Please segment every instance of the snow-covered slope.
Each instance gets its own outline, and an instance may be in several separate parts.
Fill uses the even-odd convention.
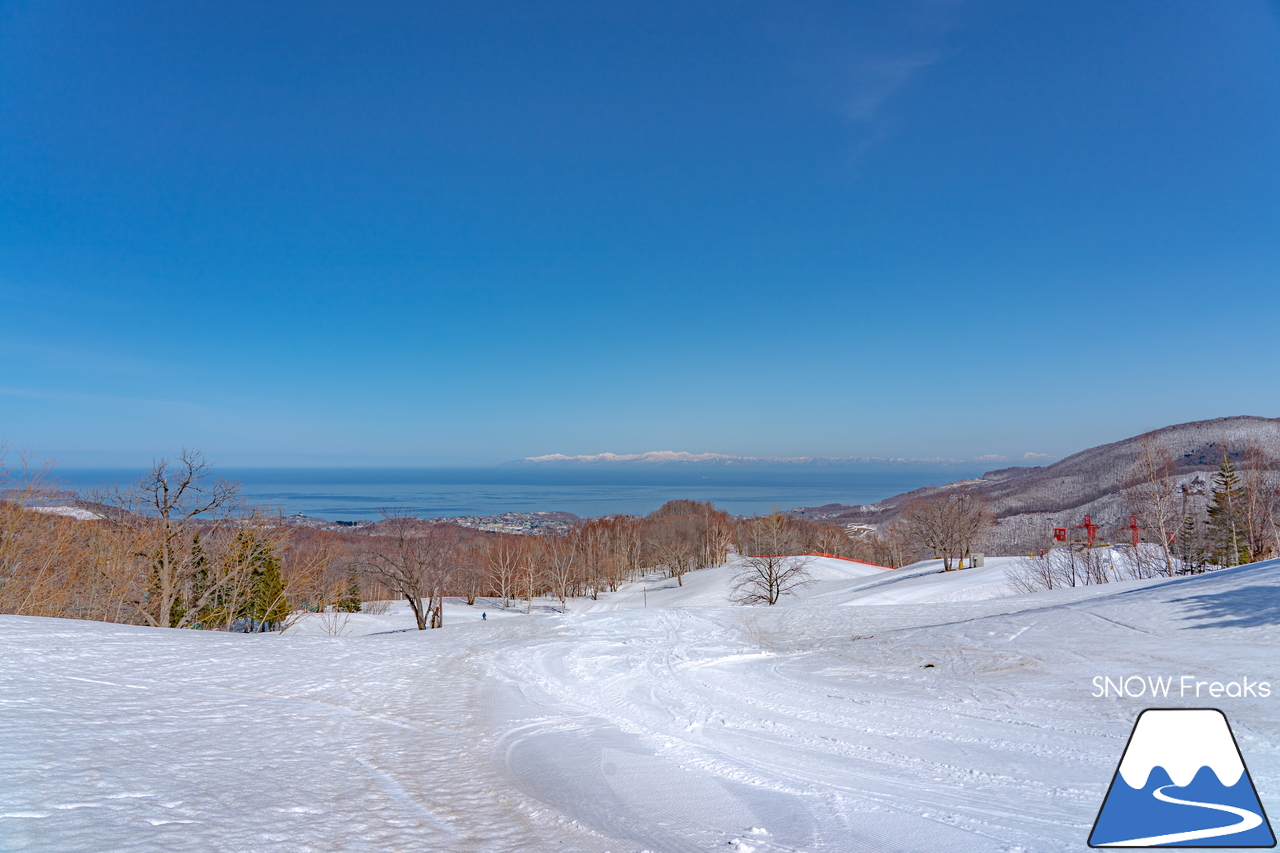
[[[1191,676],[1199,680],[1263,680],[1279,686],[1280,560],[1191,578],[968,600],[1001,584],[995,560],[985,570],[932,574],[927,564],[893,572],[834,566],[803,596],[773,609],[724,606],[730,569],[691,573],[682,588],[655,581],[637,598],[632,588],[591,604],[597,612],[551,613],[548,601],[532,617],[451,603],[444,630],[331,637],[313,634],[245,636],[0,616],[0,847],[7,851],[335,851],[429,850],[436,851],[1060,851],[1081,850],[1138,712],[1147,707],[1221,707],[1228,715],[1264,805],[1280,796],[1280,697],[1096,697],[1095,676]],[[387,631],[409,626],[395,610],[359,627]]]
[[[806,567],[814,582],[779,600],[780,606],[889,604],[970,601],[1012,595],[1005,571],[1020,558],[989,558],[983,568],[943,572],[942,560],[927,560],[901,569],[889,570],[867,564],[833,558],[807,557]],[[732,604],[734,575],[741,569],[735,561],[727,565],[687,574],[680,585],[676,580],[659,575],[623,586],[615,593],[603,596],[601,601],[578,606],[591,612],[648,607],[726,606]]]

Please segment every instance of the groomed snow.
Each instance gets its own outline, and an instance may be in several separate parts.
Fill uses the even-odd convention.
[[[985,569],[940,573],[928,563],[890,573],[855,564],[813,566],[819,582],[779,607],[745,608],[726,605],[731,568],[687,574],[684,585],[655,577],[594,601],[536,602],[533,614],[450,601],[442,631],[416,632],[402,604],[379,616],[357,614],[339,626],[313,613],[284,635],[235,635],[0,616],[0,848],[9,851],[713,851],[1081,851],[1138,712],[1147,707],[1221,707],[1228,715],[1264,806],[1280,792],[1280,698],[1094,698],[1094,676],[1160,675],[1280,682],[1276,667],[1280,617],[1280,560],[1175,581],[1146,581],[1012,597],[1002,579],[1005,564],[990,558]]]

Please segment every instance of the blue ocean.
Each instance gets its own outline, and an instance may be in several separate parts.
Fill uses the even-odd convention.
[[[384,508],[404,509],[420,517],[485,516],[508,512],[567,511],[583,517],[649,513],[671,499],[709,501],[731,514],[748,516],[770,512],[771,508],[787,509],[831,503],[866,504],[926,485],[938,485],[982,474],[985,468],[971,465],[903,466],[826,468],[736,468],[666,467],[658,469],[608,468],[220,468],[216,474],[241,483],[241,494],[252,504],[286,514],[298,513],[329,520],[377,519]],[[143,472],[136,469],[59,469],[55,479],[60,486],[88,497],[103,486],[134,483]]]

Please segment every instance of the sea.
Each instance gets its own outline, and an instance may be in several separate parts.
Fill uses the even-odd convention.
[[[984,467],[954,464],[929,467],[920,465],[825,468],[730,468],[666,467],[656,469],[612,468],[218,468],[216,475],[240,483],[240,495],[251,505],[287,515],[300,514],[332,521],[380,518],[382,509],[406,510],[417,517],[491,516],[507,512],[565,511],[584,517],[650,513],[672,498],[707,501],[732,514],[746,516],[828,503],[867,504],[926,485],[941,485],[983,473]],[[144,472],[139,469],[57,469],[54,483],[87,499],[103,487],[134,484]]]

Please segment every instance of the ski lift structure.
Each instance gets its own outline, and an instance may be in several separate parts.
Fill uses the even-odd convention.
[[[1095,544],[1096,535],[1100,525],[1093,523],[1091,514],[1085,514],[1083,520],[1083,524],[1076,527],[1076,529],[1082,529],[1086,531],[1088,547],[1093,547]]]
[[[1073,529],[1085,531],[1087,547],[1095,547],[1099,525],[1094,522],[1091,514],[1085,514],[1083,518],[1083,523],[1072,528],[1062,527],[1053,527],[1053,536],[1055,543],[1065,545],[1069,543],[1069,530]],[[1131,516],[1131,524],[1136,524],[1136,520]],[[1137,535],[1135,532],[1135,541]]]
[[[1131,515],[1129,521],[1130,523],[1124,529],[1130,530],[1132,535],[1132,545],[1136,548],[1139,543],[1139,534],[1142,529],[1144,529],[1137,524],[1136,515]]]
[[[1097,542],[1097,533],[1101,526],[1093,522],[1091,514],[1085,514],[1083,518],[1083,523],[1073,528],[1079,530],[1084,530],[1088,547],[1094,547]],[[1130,515],[1129,524],[1120,528],[1131,532],[1131,544],[1136,548],[1139,544],[1141,531],[1147,529],[1138,524],[1136,515]],[[1069,527],[1054,527],[1053,532],[1054,542],[1064,545],[1069,543]],[[1165,535],[1168,546],[1172,546],[1177,539],[1175,531],[1166,531]]]

